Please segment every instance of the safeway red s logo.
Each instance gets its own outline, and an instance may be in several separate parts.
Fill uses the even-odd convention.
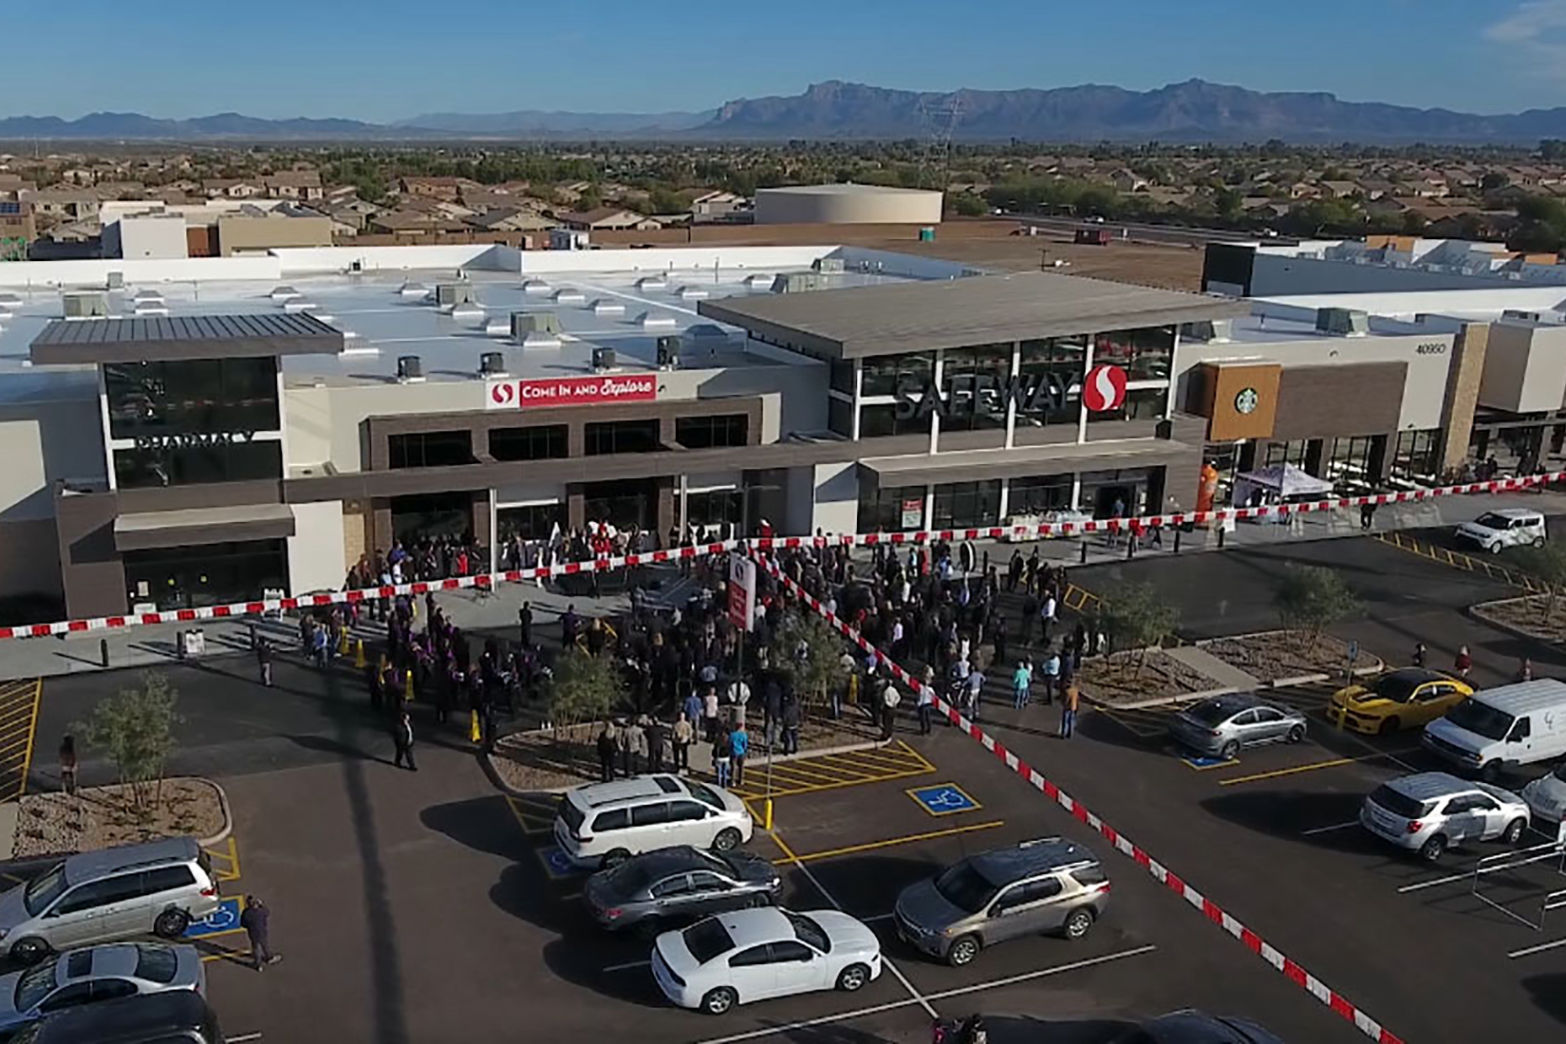
[[[1094,367],[1087,372],[1083,381],[1082,398],[1084,404],[1090,412],[1103,412],[1119,408],[1124,402],[1127,385],[1127,374],[1121,367],[1107,364]]]
[[[505,407],[512,405],[515,401],[516,391],[515,386],[511,381],[495,382],[490,387],[490,399],[493,406]]]

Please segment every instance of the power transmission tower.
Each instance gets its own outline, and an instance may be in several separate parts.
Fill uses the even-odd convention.
[[[948,102],[926,95],[918,102],[918,112],[926,131],[926,141],[921,158],[919,181],[920,187],[931,187],[944,192],[948,182],[953,135],[962,113],[961,99],[953,96]]]

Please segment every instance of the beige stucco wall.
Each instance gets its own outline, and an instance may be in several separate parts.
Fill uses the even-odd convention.
[[[222,256],[227,257],[243,252],[262,252],[271,248],[332,246],[331,219],[327,217],[313,218],[255,217],[239,215],[218,217],[218,244]]]

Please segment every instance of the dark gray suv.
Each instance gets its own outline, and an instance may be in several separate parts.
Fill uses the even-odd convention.
[[[1084,846],[1056,837],[1048,837],[967,858],[934,877],[911,885],[900,894],[893,914],[901,938],[925,953],[959,967],[972,961],[982,948],[1010,939],[1053,931],[1073,940],[1084,937],[1108,905],[1110,883],[1094,854]]]
[[[689,846],[676,846],[644,853],[591,876],[584,887],[584,899],[595,920],[603,927],[617,931],[635,928],[646,933],[667,929],[673,923],[740,908],[772,904],[781,890],[781,878],[771,863],[764,858],[741,850],[714,852]]]

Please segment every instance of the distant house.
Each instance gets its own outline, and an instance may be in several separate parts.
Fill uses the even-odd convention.
[[[1152,185],[1150,181],[1127,168],[1122,167],[1109,172],[1108,181],[1119,191],[1125,193],[1133,193],[1145,191]]]
[[[292,171],[272,174],[263,179],[267,195],[272,198],[312,201],[322,199],[324,194],[319,173],[315,171]]]
[[[1344,180],[1324,180],[1319,183],[1323,191],[1334,198],[1347,198],[1363,192],[1359,182]]]
[[[397,235],[413,235],[438,232],[460,232],[468,228],[462,222],[419,211],[405,210],[392,210],[370,217],[367,221],[367,232]]]
[[[460,199],[465,188],[482,188],[477,183],[468,179],[453,177],[407,176],[399,178],[398,185],[400,193],[409,196],[434,198],[454,202]]]
[[[1289,197],[1294,200],[1317,199],[1323,195],[1323,189],[1315,183],[1300,181],[1289,186]]]
[[[588,231],[654,230],[662,227],[660,222],[630,210],[611,207],[601,207],[587,212],[567,212],[559,215],[561,222],[569,229]]]
[[[555,227],[557,223],[530,210],[512,207],[491,209],[467,219],[467,223],[482,230],[492,232],[523,232],[540,231]]]
[[[202,183],[203,192],[210,198],[248,199],[264,195],[266,189],[262,183],[255,179],[236,178],[232,179],[205,179]]]
[[[748,209],[750,203],[745,197],[726,191],[713,191],[697,196],[692,202],[690,211],[692,219],[699,222],[706,221],[723,220],[742,210]]]
[[[34,213],[39,216],[65,221],[96,220],[100,206],[100,199],[92,190],[84,189],[50,188],[20,194],[22,198],[31,203]]]

